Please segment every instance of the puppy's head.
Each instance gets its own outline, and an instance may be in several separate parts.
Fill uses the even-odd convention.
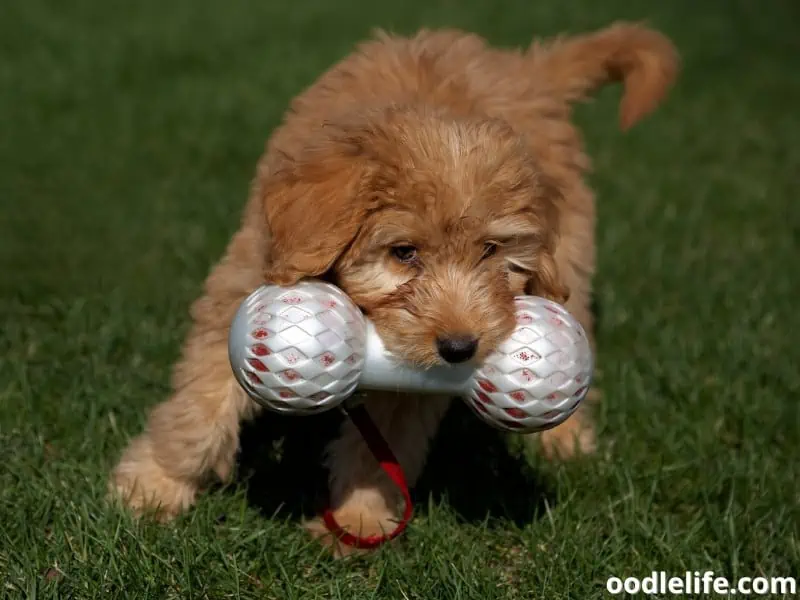
[[[351,121],[327,125],[298,154],[287,156],[266,177],[262,187],[270,242],[265,277],[275,284],[290,285],[305,277],[328,276],[342,288],[373,322],[387,348],[398,357],[419,366],[481,360],[514,330],[514,296],[529,293],[564,302],[568,293],[559,280],[553,255],[557,238],[559,189],[536,167],[521,140],[503,123],[465,121],[409,110],[393,109],[375,112]]]

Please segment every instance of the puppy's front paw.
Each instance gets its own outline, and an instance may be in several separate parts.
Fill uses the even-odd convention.
[[[351,534],[363,538],[388,535],[397,527],[397,518],[389,512],[371,510],[363,507],[345,506],[338,510],[334,511],[334,517],[342,529]],[[305,529],[315,538],[319,540],[332,551],[333,555],[337,558],[369,552],[369,550],[357,548],[344,544],[332,533],[328,530],[321,518],[316,518],[304,524]]]
[[[593,454],[596,450],[596,437],[593,425],[582,423],[573,423],[572,419],[554,428],[541,433],[539,443],[544,454],[549,460],[568,460],[583,455]]]
[[[111,499],[120,501],[137,515],[152,513],[161,521],[168,521],[193,504],[197,491],[197,486],[189,482],[177,479],[168,475],[152,455],[149,439],[142,435],[133,441],[112,473],[109,483],[109,495]]]
[[[596,450],[596,438],[594,426],[585,409],[580,409],[560,425],[529,437],[541,450],[545,457],[550,460],[568,460],[584,455],[592,455]]]

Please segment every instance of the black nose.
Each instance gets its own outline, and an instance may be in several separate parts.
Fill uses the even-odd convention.
[[[478,345],[478,340],[470,336],[450,336],[437,338],[437,348],[440,355],[443,359],[449,363],[460,363],[468,360],[474,356]]]

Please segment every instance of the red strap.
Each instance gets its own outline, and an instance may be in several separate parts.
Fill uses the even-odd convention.
[[[387,534],[362,537],[354,535],[344,530],[336,521],[330,508],[326,509],[323,514],[323,521],[328,530],[337,537],[340,542],[351,547],[366,549],[372,549],[395,538],[405,530],[412,516],[413,508],[405,476],[399,463],[363,405],[357,405],[344,408],[345,412],[359,431],[370,450],[379,462],[381,468],[401,491],[405,502],[403,515],[394,530]]]

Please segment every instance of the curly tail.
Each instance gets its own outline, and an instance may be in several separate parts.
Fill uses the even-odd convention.
[[[567,101],[577,101],[608,83],[623,81],[624,93],[620,107],[620,125],[624,131],[655,109],[675,80],[679,67],[679,58],[676,48],[669,39],[660,33],[639,24],[620,22],[595,32],[534,44],[528,54],[533,61],[534,76],[553,94]]]

